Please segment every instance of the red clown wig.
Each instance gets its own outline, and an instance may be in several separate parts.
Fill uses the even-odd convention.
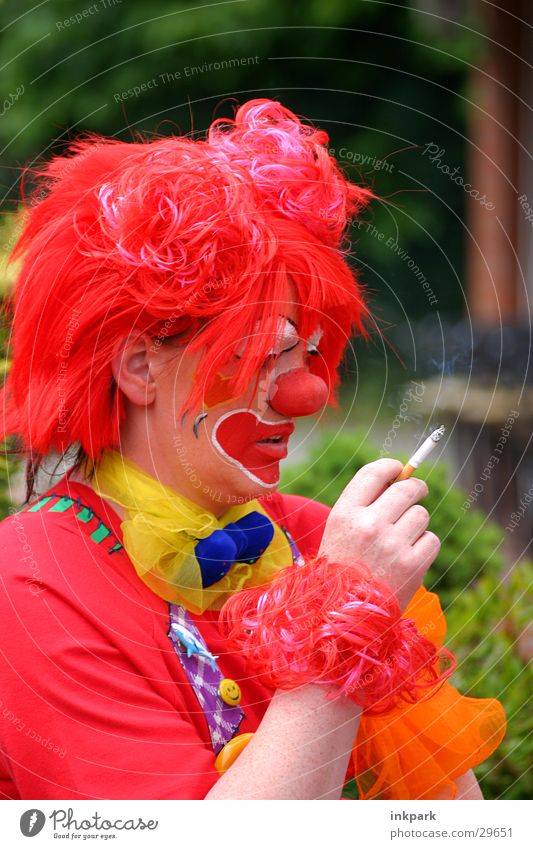
[[[330,402],[334,404],[338,365],[351,334],[365,333],[366,310],[360,287],[346,261],[343,237],[348,220],[368,202],[373,193],[347,181],[328,152],[328,134],[302,122],[279,103],[260,98],[239,107],[234,119],[219,119],[212,124],[205,140],[175,137],[129,143],[92,135],[72,143],[69,156],[58,156],[37,170],[35,193],[26,200],[24,229],[12,256],[23,260],[11,302],[10,372],[2,390],[3,436],[17,435],[21,449],[34,458],[78,444],[86,455],[96,459],[103,449],[119,445],[119,430],[125,414],[124,400],[113,379],[111,363],[121,341],[146,332],[162,343],[165,339],[186,340],[190,351],[202,350],[197,379],[182,413],[199,405],[217,369],[244,338],[253,333],[230,387],[235,397],[245,391],[276,339],[277,326],[271,318],[277,304],[288,303],[290,281],[296,287],[299,310],[298,333],[305,340],[321,325],[323,336],[311,368],[330,385]]]

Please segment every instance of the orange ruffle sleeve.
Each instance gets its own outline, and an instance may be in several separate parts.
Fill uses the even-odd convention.
[[[451,684],[446,681],[438,685],[418,703],[402,706],[382,716],[362,716],[352,756],[353,765],[360,799],[454,799],[457,792],[455,779],[487,758],[497,747],[505,736],[506,720],[502,705],[497,699],[481,699],[462,696]],[[419,630],[438,647],[442,646],[446,631],[446,621],[437,596],[421,586],[404,612],[404,617],[414,619]]]

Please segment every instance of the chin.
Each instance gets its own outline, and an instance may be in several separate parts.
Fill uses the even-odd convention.
[[[248,480],[243,483],[242,480],[238,483],[234,481],[232,485],[228,485],[226,492],[226,501],[230,505],[245,503],[249,501],[261,498],[276,490],[279,486],[279,482],[273,485],[263,486],[255,484]]]

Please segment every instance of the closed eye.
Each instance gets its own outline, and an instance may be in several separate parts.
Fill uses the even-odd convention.
[[[297,347],[299,343],[298,339],[294,344],[285,348],[279,352],[276,352],[272,350],[267,354],[264,361],[264,365],[266,365],[270,362],[279,358],[283,354],[291,351]]]
[[[291,351],[296,348],[300,341],[296,341],[292,346],[285,348],[279,352],[272,351],[268,352],[265,358],[264,362],[266,363],[271,360],[276,359],[283,354]],[[234,353],[235,358],[240,360],[242,358],[240,354]]]
[[[267,357],[270,358],[280,356],[285,353],[289,352],[296,348],[299,343],[299,339],[292,345],[284,348],[278,353],[271,351],[267,354]]]

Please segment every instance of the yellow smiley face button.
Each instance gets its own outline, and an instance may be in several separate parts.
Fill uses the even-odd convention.
[[[241,698],[241,691],[239,686],[233,679],[225,678],[220,681],[218,693],[221,699],[228,705],[233,706],[239,702]]]

